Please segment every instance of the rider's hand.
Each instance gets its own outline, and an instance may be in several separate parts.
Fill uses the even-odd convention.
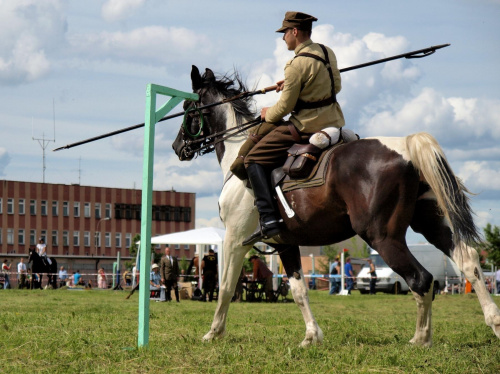
[[[284,88],[284,80],[282,80],[276,83],[277,86],[276,91],[277,92],[279,92],[283,90]]]
[[[265,107],[261,109],[261,118],[264,122],[265,120],[265,118],[268,107]]]

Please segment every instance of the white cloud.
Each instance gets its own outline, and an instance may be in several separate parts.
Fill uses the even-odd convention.
[[[200,56],[211,54],[213,47],[209,39],[205,36],[185,28],[156,26],[148,26],[125,32],[114,32],[104,31],[97,33],[72,35],[70,41],[75,51],[83,56],[104,60],[108,58],[129,61],[141,61],[145,63],[163,63],[174,62],[179,63],[185,59],[192,60],[193,53]]]
[[[110,22],[119,21],[129,17],[139,8],[142,7],[146,0],[107,0],[103,5],[101,10],[101,14],[104,20]]]
[[[53,51],[64,45],[67,28],[66,18],[63,11],[63,2],[56,0],[41,1],[29,0],[22,1],[0,1],[0,82],[7,84],[17,84],[34,81],[48,74],[51,67],[50,56]]]
[[[495,190],[500,191],[500,162],[491,162],[483,161],[479,162],[475,161],[469,161],[464,163],[462,167],[459,170],[457,174],[471,190],[479,192],[486,190]]]
[[[0,176],[5,176],[5,168],[9,165],[11,158],[9,154],[5,148],[1,147],[0,148]]]

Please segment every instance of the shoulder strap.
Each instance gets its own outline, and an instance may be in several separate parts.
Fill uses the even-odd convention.
[[[327,69],[329,73],[331,84],[331,97],[327,99],[312,103],[307,103],[299,99],[296,106],[294,110],[297,112],[303,109],[309,109],[316,108],[328,105],[337,102],[336,98],[334,81],[333,72],[330,63],[327,48],[322,44],[318,44],[322,50],[325,56],[324,60],[322,57],[311,53],[304,52],[297,54],[294,58],[303,56],[312,58],[323,63]]]

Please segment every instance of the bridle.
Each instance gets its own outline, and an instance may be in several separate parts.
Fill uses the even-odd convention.
[[[209,116],[211,112],[208,108],[224,104],[242,97],[240,94],[229,99],[225,99],[220,102],[200,106],[202,101],[194,102],[186,109],[181,127],[182,138],[184,145],[182,149],[183,156],[190,159],[194,154],[203,155],[215,151],[215,145],[244,132],[253,127],[259,125],[262,121],[260,116],[253,120],[240,125],[217,132],[209,135],[203,136],[204,130],[208,122],[205,116]],[[188,119],[199,118],[199,130],[196,134],[191,133],[188,127]],[[201,144],[197,149],[193,150],[191,146]]]

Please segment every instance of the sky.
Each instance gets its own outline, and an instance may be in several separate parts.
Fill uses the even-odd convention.
[[[414,2],[381,0],[337,1],[231,1],[227,0],[203,1],[119,0],[95,1],[27,0],[0,1],[0,179],[36,182],[56,183],[125,188],[142,188],[143,130],[138,130],[67,150],[52,152],[57,147],[144,122],[146,84],[151,83],[191,92],[190,65],[211,69],[218,75],[239,73],[251,89],[269,86],[282,79],[284,65],[293,55],[276,32],[287,10],[301,11],[315,16],[320,20],[314,24],[312,40],[331,46],[341,68],[445,43],[452,45],[424,59],[400,60],[342,74],[342,90],[338,96],[348,126],[361,136],[402,136],[421,131],[430,132],[441,144],[455,172],[475,195],[470,197],[477,225],[481,230],[488,223],[500,226],[500,28],[500,0],[425,0]],[[218,217],[217,199],[222,186],[223,176],[214,155],[206,155],[191,162],[180,162],[170,147],[182,121],[175,119],[156,125],[154,177],[154,189],[196,192],[196,227],[223,226]],[[254,109],[272,105],[279,98],[277,93],[257,96]],[[414,243],[426,241],[419,235],[409,231],[407,242]],[[46,146],[44,175],[42,145]],[[182,110],[180,105],[172,113]]]

